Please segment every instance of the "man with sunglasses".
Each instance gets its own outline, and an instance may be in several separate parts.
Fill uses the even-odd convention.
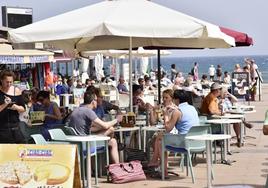
[[[90,130],[92,123],[93,123],[103,128],[103,130],[108,130],[112,128],[120,120],[116,119],[115,119],[111,121],[105,122],[98,118],[96,114],[93,110],[97,108],[97,97],[95,93],[90,91],[88,91],[84,93],[84,104],[74,110],[70,116],[70,126],[74,128],[79,135],[88,135],[90,134]],[[116,139],[112,138],[109,140],[110,152],[112,163],[119,163],[119,158]]]

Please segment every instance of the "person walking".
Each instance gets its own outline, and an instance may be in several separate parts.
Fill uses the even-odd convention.
[[[173,83],[176,77],[177,72],[175,64],[172,64],[171,67],[171,80]]]
[[[222,81],[222,70],[221,65],[217,65],[216,73],[217,79],[218,81]]]
[[[192,72],[193,77],[193,81],[197,81],[198,79],[198,63],[196,62],[195,61],[194,66],[191,72]]]
[[[216,71],[214,65],[211,65],[209,68],[208,72],[210,77],[210,80],[213,81],[214,79],[214,78]]]

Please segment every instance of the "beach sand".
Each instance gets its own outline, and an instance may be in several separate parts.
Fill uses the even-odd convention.
[[[246,145],[240,148],[234,145],[230,147],[233,155],[227,155],[228,159],[237,161],[230,165],[232,166],[220,164],[213,165],[214,175],[213,185],[216,187],[236,187],[235,185],[258,188],[264,187],[266,181],[266,177],[268,173],[268,136],[263,136],[262,129],[265,113],[268,108],[268,84],[264,84],[262,88],[263,92],[262,101],[251,102],[250,105],[254,105],[257,112],[246,115],[246,120],[255,125],[252,129],[246,129],[246,135],[251,137],[246,137]],[[108,188],[116,188],[125,187],[129,188],[146,187],[157,187],[161,188],[178,187],[186,187],[197,188],[206,187],[207,183],[206,168],[206,163],[205,159],[202,159],[202,155],[198,154],[198,163],[194,165],[193,169],[194,171],[196,182],[193,184],[191,180],[191,176],[186,177],[186,171],[182,172],[178,163],[174,166],[172,164],[172,171],[178,173],[179,177],[170,174],[170,179],[163,181],[149,178],[145,181],[140,181],[123,184],[117,184],[107,183],[106,178],[100,178],[99,187]],[[235,143],[235,139],[231,139],[231,143]],[[217,159],[220,159],[220,155],[217,153]],[[232,129],[232,136],[234,133]],[[259,99],[257,95],[256,99]]]

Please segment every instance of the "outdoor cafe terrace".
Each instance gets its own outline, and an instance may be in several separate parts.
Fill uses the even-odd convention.
[[[213,170],[214,174],[213,187],[236,187],[257,188],[261,188],[265,186],[268,170],[268,159],[267,155],[268,151],[268,137],[262,134],[262,130],[263,122],[268,103],[268,85],[263,84],[262,90],[263,88],[263,96],[262,101],[251,102],[251,105],[254,105],[257,113],[247,114],[245,118],[255,126],[251,129],[247,129],[246,136],[245,145],[240,148],[231,144],[232,155],[228,155],[228,159],[235,162],[230,165],[220,164],[213,164]],[[207,174],[206,159],[199,154],[197,157],[197,162],[193,162],[195,177],[196,182],[192,183],[190,172],[188,178],[186,175],[186,171],[183,172],[179,166],[179,160],[173,156],[169,157],[169,170],[179,174],[179,176],[169,175],[170,179],[163,181],[159,179],[154,179],[147,176],[147,180],[121,184],[107,183],[106,177],[102,177],[99,181],[99,187],[105,188],[106,187],[112,188],[127,187],[131,188],[138,187],[157,187],[161,188],[176,187],[191,187],[196,188],[207,187]],[[231,143],[236,142],[232,138]]]

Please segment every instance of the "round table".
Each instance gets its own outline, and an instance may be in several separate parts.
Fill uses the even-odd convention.
[[[206,123],[215,124],[225,125],[224,128],[224,134],[230,134],[229,127],[229,125],[235,123],[240,123],[241,125],[242,121],[241,119],[209,119],[211,120],[207,120]],[[224,147],[223,158],[222,162],[226,164],[230,164],[226,162],[227,150],[229,153],[230,143],[228,140],[224,140]],[[215,154],[214,157],[216,156]]]
[[[221,116],[222,115],[212,115],[213,118],[226,119],[243,119],[244,117],[244,115],[242,114],[233,114],[227,113]]]
[[[142,127],[141,130],[142,130],[144,134],[143,135],[143,149],[145,153],[146,151],[146,143],[145,145],[146,141],[146,137],[147,131],[154,131],[152,132],[163,131],[161,132],[165,131],[165,129],[163,125],[157,124],[159,125],[154,126],[150,126]]]
[[[141,138],[140,127],[116,127],[114,131],[115,132],[119,132],[120,142],[123,143],[123,132],[139,131],[138,132],[138,139],[139,149],[141,149]],[[120,154],[120,159],[123,163],[124,162],[124,158],[123,151],[121,151]]]
[[[207,168],[207,187],[210,188],[212,187],[212,180],[211,175],[212,177],[211,170],[211,141],[218,140],[223,140],[230,139],[231,137],[230,135],[222,134],[207,134],[205,135],[200,135],[190,136],[186,136],[186,139],[193,140],[206,141],[206,146]]]

